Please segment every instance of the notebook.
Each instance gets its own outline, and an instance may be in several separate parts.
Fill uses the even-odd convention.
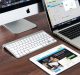
[[[72,45],[79,49],[80,49],[80,0],[43,0],[43,4],[45,8],[47,15],[51,30],[53,33],[54,34],[60,37]]]

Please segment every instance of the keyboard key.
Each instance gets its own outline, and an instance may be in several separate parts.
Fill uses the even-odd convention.
[[[79,36],[80,36],[80,24],[77,24],[77,25],[70,27],[59,32],[60,33],[70,39],[73,39]]]

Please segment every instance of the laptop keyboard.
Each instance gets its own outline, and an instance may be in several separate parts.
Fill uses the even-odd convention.
[[[80,36],[80,24],[78,24],[76,25],[66,29],[59,32],[60,33],[65,36],[69,38],[69,39],[73,39],[79,36]]]

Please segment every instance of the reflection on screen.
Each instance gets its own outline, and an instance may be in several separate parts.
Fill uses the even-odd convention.
[[[0,8],[3,8],[14,5],[25,2],[29,1],[31,0],[0,0]]]

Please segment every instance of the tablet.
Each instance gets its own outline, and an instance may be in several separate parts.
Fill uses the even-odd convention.
[[[68,47],[62,44],[60,45],[55,47],[44,52],[30,58],[30,62],[31,61],[42,69],[46,72],[51,75],[56,75],[71,67],[75,65],[80,62],[80,54],[76,52]]]

